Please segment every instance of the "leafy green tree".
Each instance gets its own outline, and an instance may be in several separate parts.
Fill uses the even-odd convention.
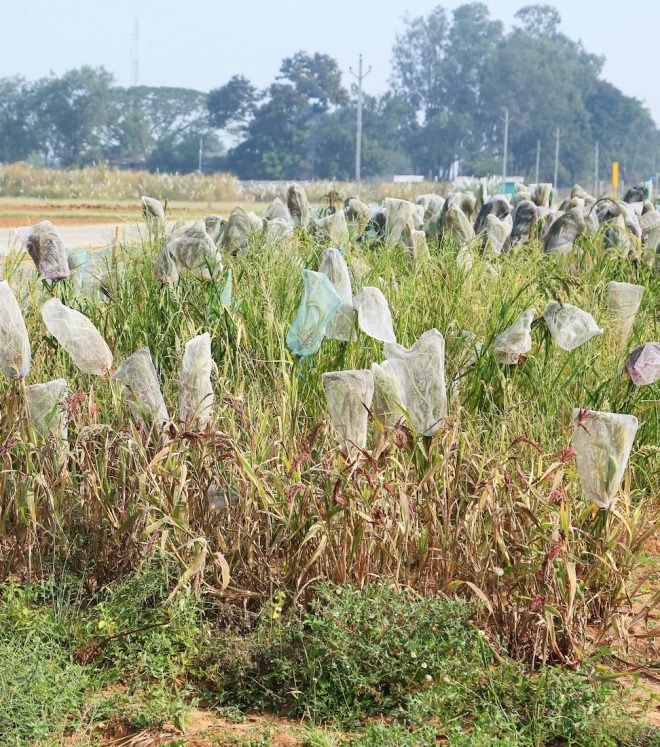
[[[454,11],[450,21],[444,9],[440,5],[427,16],[409,20],[406,32],[397,38],[393,58],[394,69],[393,82],[394,90],[410,105],[410,152],[416,168],[423,172],[430,170],[446,175],[454,161],[479,154],[483,135],[482,114],[483,82],[492,53],[503,36],[502,23],[491,20],[486,4],[473,2],[461,6]]]
[[[342,84],[341,73],[335,60],[328,55],[317,53],[310,55],[300,50],[292,57],[283,59],[278,78],[289,81],[297,93],[314,112],[327,111],[332,107],[346,105],[348,101],[348,94]]]
[[[593,139],[599,143],[600,151],[601,173],[606,173],[612,161],[618,160],[620,164],[621,176],[627,182],[645,179],[656,169],[660,152],[660,134],[648,110],[636,99],[625,95],[609,82],[599,80],[586,97],[585,102],[589,115]]]
[[[30,85],[23,78],[16,77],[0,79],[0,162],[13,162],[26,159],[37,148],[38,144],[34,128],[34,101]]]
[[[558,128],[561,134],[561,183],[578,180],[579,176],[591,170],[592,138],[585,96],[595,86],[603,60],[586,52],[581,45],[558,33],[553,22],[542,23],[538,13],[531,32],[525,24],[517,27],[503,39],[491,56],[484,80],[484,123],[486,131],[491,133],[490,147],[493,152],[501,152],[504,109],[508,109],[510,116],[509,140],[511,157],[509,171],[531,176],[535,167],[537,141],[542,143],[541,178],[552,180],[553,173],[555,133]],[[525,9],[524,19],[530,19],[530,9]],[[537,29],[550,29],[546,35]]]
[[[244,178],[266,178],[279,179],[302,178],[312,175],[312,171],[308,141],[316,117],[348,102],[348,95],[341,82],[341,75],[336,61],[326,55],[300,52],[283,60],[277,82],[269,87],[244,130],[245,139],[228,153],[227,166]],[[248,90],[242,85],[243,92]]]
[[[522,30],[531,37],[542,38],[552,37],[558,34],[558,30],[561,22],[561,16],[558,10],[552,6],[547,4],[537,4],[522,7],[515,15],[517,22],[514,27]]]
[[[111,141],[106,151],[106,157],[113,163],[123,166],[146,166],[155,170],[191,171],[197,168],[199,141],[202,136],[211,143],[211,131],[208,123],[205,94],[191,89],[172,87],[157,87],[139,86],[128,88],[114,88],[109,122]],[[219,144],[213,143],[214,150],[218,150]]]
[[[52,76],[38,81],[33,88],[36,118],[36,133],[47,160],[63,167],[80,166],[103,158],[110,140],[109,117],[112,107],[112,92],[113,76],[102,68],[95,69],[87,65],[78,69],[70,70],[60,77]]]
[[[401,102],[395,101],[389,93],[382,97],[365,96],[363,112],[363,130],[361,171],[364,178],[383,176],[390,177],[393,172],[409,170],[409,164],[402,148],[399,128],[405,123],[396,120],[405,110],[397,107]],[[355,101],[351,106],[344,107],[318,117],[313,123],[308,142],[308,148],[311,153],[311,167],[314,175],[325,179],[352,180],[355,174],[356,118]]]
[[[224,149],[222,144],[213,132],[198,133],[193,130],[182,135],[173,133],[165,136],[158,141],[147,159],[147,167],[152,171],[161,171],[171,173],[189,173],[198,169],[200,143],[203,143],[203,152],[209,155],[203,160],[208,168],[209,161],[213,162]]]
[[[211,126],[220,129],[224,129],[233,123],[244,125],[249,117],[253,114],[259,98],[259,93],[246,77],[239,75],[235,75],[224,85],[209,92],[207,102],[209,122]]]

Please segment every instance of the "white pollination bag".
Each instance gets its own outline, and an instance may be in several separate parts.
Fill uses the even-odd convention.
[[[322,377],[328,403],[329,411],[333,426],[341,442],[347,442],[361,448],[365,448],[367,439],[368,409],[371,405],[374,389],[374,382],[371,370],[349,370],[324,373]]]
[[[304,189],[299,184],[293,184],[289,186],[287,194],[287,205],[295,225],[299,225],[304,228],[308,225],[310,218],[310,212],[307,197]]]
[[[575,306],[567,304],[563,305],[555,301],[550,301],[542,314],[555,343],[563,350],[570,351],[582,345],[595,336],[603,333],[603,329],[599,328],[591,314]]]
[[[447,207],[444,213],[442,230],[443,236],[451,239],[460,250],[472,241],[475,237],[474,229],[470,221],[458,204],[454,202]]]
[[[355,222],[363,226],[369,221],[369,206],[363,202],[358,198],[349,198],[344,211],[347,221]]]
[[[385,360],[381,364],[373,363],[371,369],[374,380],[373,410],[375,415],[382,424],[388,427],[393,427],[404,418],[405,400],[401,382],[391,361]]]
[[[19,238],[26,248],[41,275],[48,280],[57,280],[69,277],[70,272],[67,260],[66,249],[62,238],[50,221],[46,220],[33,226],[16,228],[16,233]]]
[[[287,224],[293,224],[293,220],[288,208],[277,196],[271,203],[263,217],[268,221],[274,221],[272,220],[282,221]]]
[[[621,324],[626,331],[630,331],[634,323],[636,314],[639,309],[645,290],[644,286],[634,284],[611,281],[606,285],[607,293],[607,299],[608,309]]]
[[[407,248],[410,261],[414,262],[423,258],[429,257],[430,253],[425,232],[422,230],[413,229],[404,231],[404,244]]]
[[[226,219],[222,215],[214,214],[209,214],[203,218],[203,223],[204,221],[206,231],[216,245],[219,246],[221,242],[223,232],[227,223]]]
[[[628,374],[635,385],[639,386],[652,384],[660,378],[660,343],[654,342],[649,342],[637,348],[630,353],[625,365],[625,369]]]
[[[320,347],[329,325],[336,314],[341,304],[341,298],[326,274],[306,269],[302,270],[304,289],[303,298],[286,337],[287,345],[295,355],[302,358],[316,353]]]
[[[294,227],[292,223],[288,223],[280,219],[275,219],[269,220],[265,218],[263,220],[263,236],[267,241],[268,244],[273,246],[280,241],[293,235]]]
[[[155,272],[157,279],[164,283],[176,284],[179,275],[182,269],[189,271],[192,275],[208,283],[216,273],[221,272],[223,266],[219,251],[210,235],[207,233],[204,221],[200,220],[189,226],[184,226],[172,232],[162,249],[156,264]]]
[[[170,420],[162,394],[159,381],[151,356],[149,349],[145,347],[138,350],[123,362],[112,376],[113,380],[121,384],[122,398],[129,407],[134,418],[145,425],[148,429],[152,427],[161,428]]]
[[[396,339],[393,329],[392,319],[387,300],[379,288],[368,286],[362,288],[354,298],[353,303],[358,315],[358,325],[363,332],[373,338],[385,342],[395,343]]]
[[[544,252],[549,253],[555,251],[566,256],[573,251],[575,241],[586,229],[586,224],[580,208],[575,207],[569,210],[554,221],[544,238]]]
[[[62,304],[58,298],[51,298],[41,307],[41,314],[44,322],[50,333],[71,357],[76,367],[84,373],[102,376],[112,368],[113,356],[107,344],[91,321],[83,314]]]
[[[18,379],[26,377],[30,370],[31,358],[31,348],[24,319],[17,301],[8,283],[3,280],[0,284],[0,369],[9,379]]]
[[[407,229],[408,234],[415,229],[416,217],[416,205],[408,201],[395,198],[385,198],[386,217],[385,230],[388,238],[388,242],[393,246],[398,245],[401,241],[403,233]]]
[[[486,215],[486,243],[492,253],[499,256],[502,252],[504,246],[511,232],[511,224],[507,221],[500,218],[493,214]]]
[[[67,383],[63,378],[45,383],[35,384],[26,387],[26,396],[29,420],[38,438],[43,441],[53,438],[61,447],[65,445],[67,440],[67,423],[65,405],[65,400],[67,393]]]
[[[348,224],[345,216],[343,212],[337,212],[328,215],[322,218],[314,219],[320,234],[326,236],[333,244],[344,245],[349,241],[349,233]]]
[[[193,431],[203,431],[209,423],[212,412],[214,397],[211,381],[211,375],[213,364],[211,352],[211,340],[208,332],[193,338],[186,344],[179,377],[179,411],[180,419],[186,429]]]
[[[638,419],[632,415],[573,409],[573,421],[575,428],[571,443],[576,453],[577,468],[583,490],[587,498],[603,509],[610,509],[615,502],[638,426]]]
[[[263,221],[253,211],[245,211],[241,206],[236,206],[232,211],[223,230],[221,238],[219,243],[222,249],[231,253],[236,254],[248,248],[250,240],[253,236],[263,232],[264,228]]]
[[[384,352],[387,359],[383,365],[388,364],[398,380],[403,398],[401,404],[410,417],[411,425],[417,432],[431,437],[441,426],[447,410],[447,401],[445,375],[445,342],[441,333],[436,329],[431,329],[420,336],[410,349],[394,343],[385,343]]]
[[[319,268],[319,272],[327,276],[341,299],[341,303],[335,315],[327,327],[326,336],[330,339],[348,341],[355,338],[354,327],[355,312],[353,306],[353,301],[351,281],[347,264],[340,250],[335,248],[330,248],[323,252]]]
[[[165,225],[165,213],[163,204],[160,200],[147,196],[143,195],[141,199],[143,216],[148,223]]]
[[[498,363],[511,365],[519,363],[521,357],[526,355],[532,348],[531,327],[536,313],[533,308],[529,308],[519,316],[513,324],[495,337],[493,350],[495,359]]]

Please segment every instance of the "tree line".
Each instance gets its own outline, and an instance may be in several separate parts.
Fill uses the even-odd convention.
[[[560,13],[550,5],[528,5],[517,13],[511,31],[492,18],[484,2],[468,2],[449,13],[440,5],[426,16],[407,18],[394,44],[389,88],[382,96],[364,95],[362,165],[364,178],[397,173],[417,173],[442,180],[457,172],[479,176],[501,173],[504,111],[510,116],[508,172],[533,178],[539,143],[541,150],[539,177],[544,182],[553,178],[556,131],[560,132],[559,181],[565,184],[592,179],[598,142],[602,175],[612,160],[619,160],[625,181],[646,178],[656,169],[660,132],[646,107],[602,78],[603,60],[559,31]],[[17,77],[0,79],[0,162],[27,160],[36,164],[68,168],[103,161],[126,168],[189,172],[199,168],[200,145],[204,171],[228,170],[245,179],[351,179],[354,169],[356,90],[346,90],[338,63],[327,54],[299,52],[283,60],[275,80],[261,91],[240,74],[207,93],[185,88],[139,86],[120,88],[107,70],[86,66],[31,82]]]

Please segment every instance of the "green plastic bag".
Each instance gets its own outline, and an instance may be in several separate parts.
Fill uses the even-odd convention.
[[[305,357],[316,353],[319,349],[330,323],[335,316],[341,304],[341,299],[328,277],[323,273],[304,269],[302,271],[304,286],[303,298],[286,338],[287,345],[296,356]]]

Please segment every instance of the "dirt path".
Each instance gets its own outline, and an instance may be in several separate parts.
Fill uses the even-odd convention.
[[[137,224],[122,224],[118,226],[107,223],[101,224],[67,225],[57,225],[58,231],[62,237],[67,248],[75,248],[96,249],[106,246],[114,241],[117,228],[120,232],[120,240],[133,240],[138,238],[141,227]],[[21,246],[16,236],[14,229],[6,228],[0,228],[0,256],[6,255],[12,248],[20,248]]]
[[[182,747],[236,747],[248,745],[266,744],[270,747],[302,747],[310,742],[305,738],[306,727],[300,723],[283,718],[267,716],[247,716],[244,720],[237,722],[227,720],[210,711],[200,710],[193,710],[187,722],[186,728],[183,734],[173,729],[164,729],[157,731],[132,731],[121,725],[108,725],[104,730],[101,724],[100,729],[95,727],[93,735],[79,733],[67,738],[65,744],[69,747],[85,744],[89,736],[93,736],[105,747],[153,747],[175,744]]]

